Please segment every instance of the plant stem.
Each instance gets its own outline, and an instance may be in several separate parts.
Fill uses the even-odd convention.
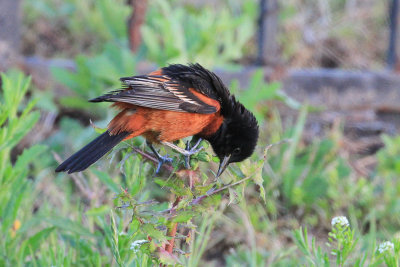
[[[172,221],[168,230],[167,236],[172,237],[166,245],[165,250],[170,253],[174,252],[173,251],[174,243],[178,225],[178,223],[174,223]],[[178,205],[182,198],[182,196],[178,196],[176,199],[170,212],[171,213],[175,212],[175,207]]]
[[[165,246],[165,251],[171,254],[173,253],[175,238],[177,230],[178,224],[177,222],[170,222],[168,229],[167,236],[171,238]],[[171,214],[175,212],[175,209],[181,200],[182,198],[182,196],[178,196],[175,200],[172,207],[169,211],[170,215]],[[165,267],[168,265],[162,264],[160,264],[160,267]]]
[[[174,243],[177,230],[178,223],[171,223],[171,225],[168,230],[167,236],[172,237],[172,239],[170,239],[166,245],[165,249],[167,252],[172,254],[173,252]]]

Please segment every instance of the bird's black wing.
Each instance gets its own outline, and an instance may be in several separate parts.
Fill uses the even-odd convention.
[[[126,77],[120,79],[126,88],[121,90],[117,90],[91,100],[89,102],[118,102],[127,103],[139,106],[157,109],[184,112],[188,112],[204,114],[209,114],[217,112],[217,108],[202,101],[188,89],[191,89],[177,80],[165,75],[144,75],[142,76]]]

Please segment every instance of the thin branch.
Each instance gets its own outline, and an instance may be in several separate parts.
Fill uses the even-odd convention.
[[[136,147],[129,145],[135,152],[141,155],[147,160],[154,163],[155,165],[158,164],[158,159],[154,156]],[[172,165],[163,163],[162,167],[171,173],[174,171],[174,167]]]
[[[218,189],[212,188],[206,192],[206,194],[200,196],[192,200],[188,206],[194,206],[200,204],[200,202],[206,198],[214,195],[229,188],[233,187],[242,183],[248,180],[253,177],[253,176],[256,172],[253,173],[253,174],[249,176],[234,183],[229,184],[222,187]],[[168,213],[170,214],[175,211],[175,206],[172,207],[172,208],[161,211],[160,213]]]
[[[198,205],[202,200],[206,198],[216,194],[220,192],[240,184],[248,180],[254,176],[262,167],[263,169],[263,165],[261,165],[249,176],[238,181],[224,186],[220,188],[215,190],[215,188],[210,189],[206,194],[198,197],[191,201],[190,206]],[[284,139],[280,141],[272,144],[267,145],[265,149],[264,150],[264,161],[266,160],[267,154],[270,148],[274,146],[280,145],[283,143],[291,142],[291,139]]]
[[[190,206],[198,205],[202,200],[206,198],[214,195],[220,192],[235,186],[240,184],[248,180],[253,177],[254,174],[251,175],[234,183],[229,184],[224,186],[220,188],[215,190],[215,188],[210,189],[206,194],[198,197],[191,201]]]

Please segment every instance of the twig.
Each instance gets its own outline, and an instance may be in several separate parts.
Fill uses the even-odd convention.
[[[191,201],[191,202],[189,205],[191,206],[199,204],[202,200],[206,198],[216,194],[229,188],[233,187],[246,181],[250,179],[254,174],[251,175],[234,183],[229,184],[222,187],[216,190],[215,189],[215,188],[210,189],[206,194],[198,197]]]
[[[216,194],[220,192],[240,184],[248,180],[254,176],[263,166],[264,165],[260,165],[251,175],[238,181],[224,186],[220,188],[215,190],[215,188],[210,189],[206,194],[198,197],[191,201],[192,202],[188,205],[191,206],[198,205],[202,200],[206,198]],[[283,143],[291,142],[291,139],[284,139],[280,141],[272,144],[267,145],[264,151],[264,159],[265,161],[269,149],[275,146],[279,145]]]
[[[151,162],[158,164],[158,159],[155,157],[136,147],[132,146],[130,146],[135,152],[141,155],[146,159]],[[163,164],[162,167],[168,171],[172,173],[174,170],[173,166],[172,166],[168,164]]]

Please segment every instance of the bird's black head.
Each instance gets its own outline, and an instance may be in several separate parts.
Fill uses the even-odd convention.
[[[253,114],[249,111],[240,103],[236,101],[232,94],[229,102],[231,106],[228,110],[224,109],[224,120],[217,132],[211,136],[207,138],[211,144],[215,153],[216,153],[220,160],[220,166],[217,174],[217,178],[222,173],[229,164],[229,163],[242,161],[250,156],[254,150],[258,141],[259,129],[256,119]]]

